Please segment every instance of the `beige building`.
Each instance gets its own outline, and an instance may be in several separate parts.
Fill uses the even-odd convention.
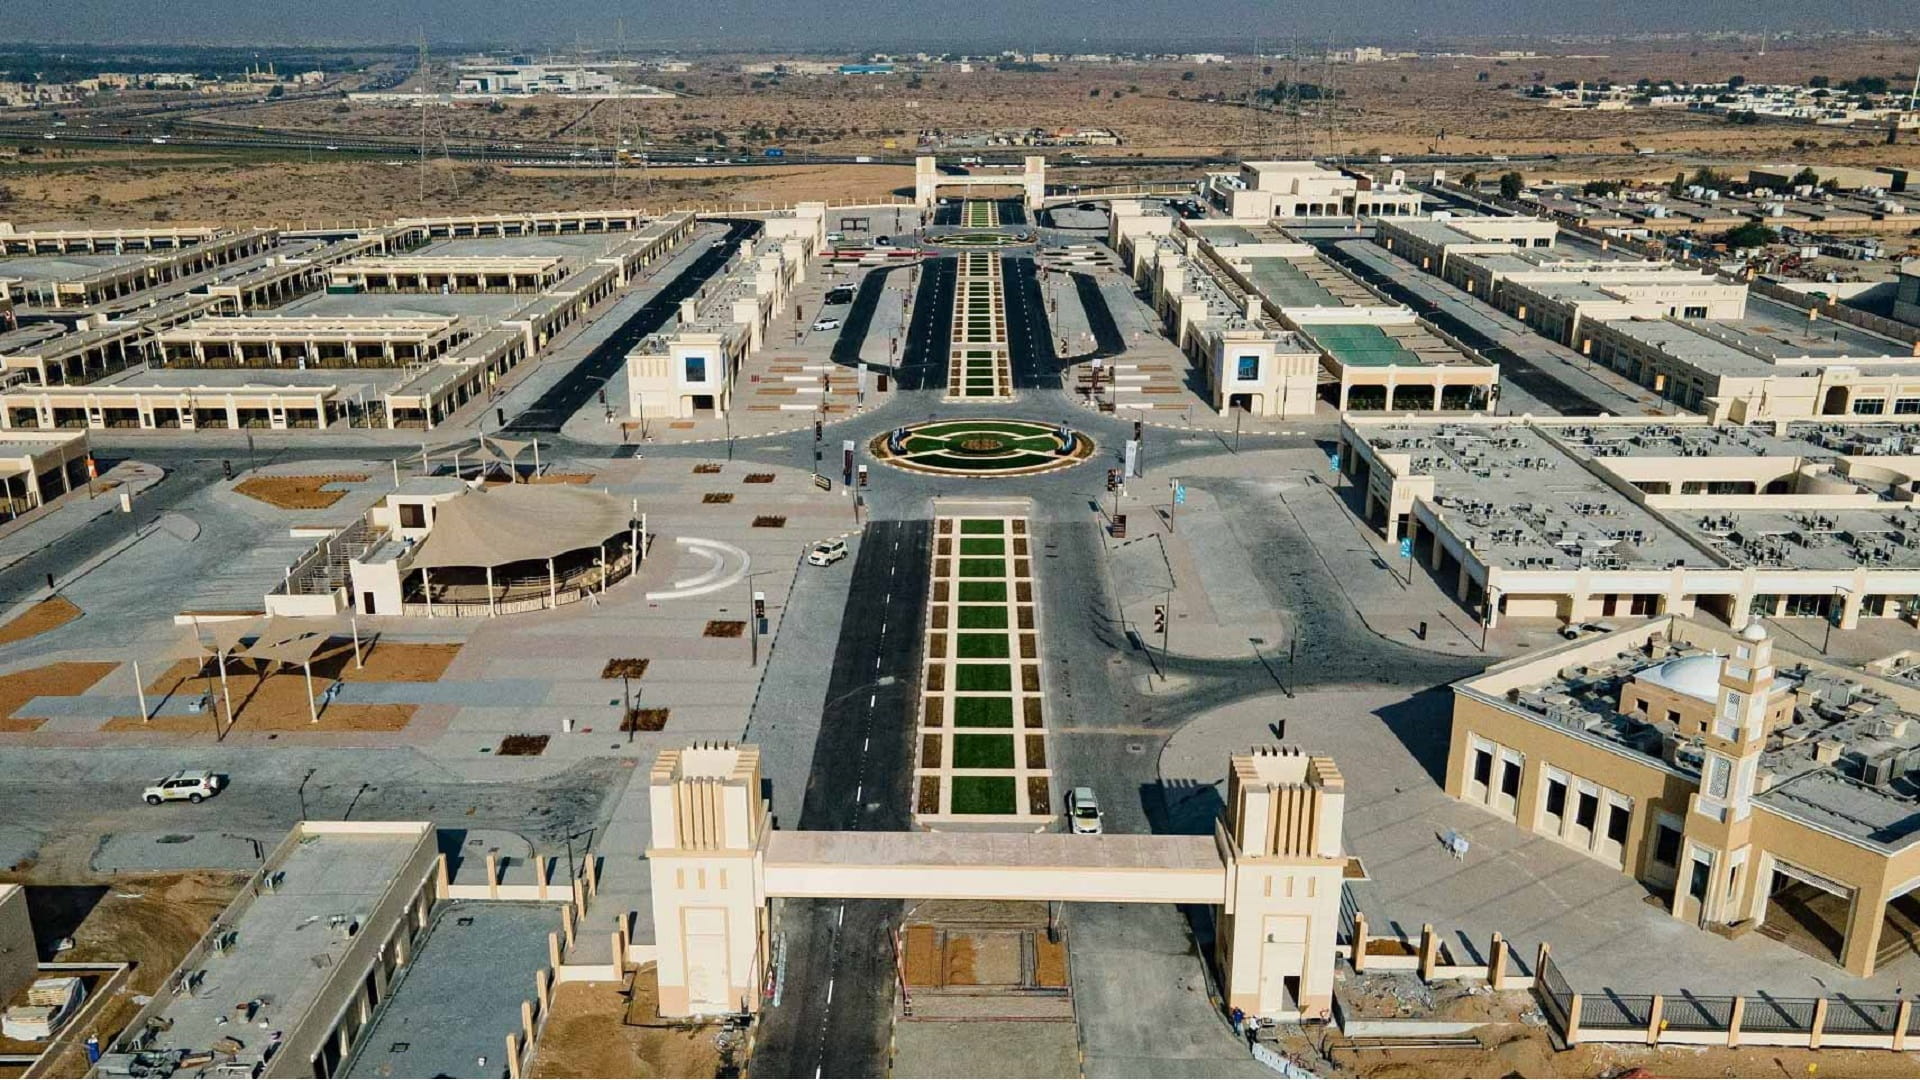
[[[1552,618],[1568,624],[1604,617],[1709,612],[1737,628],[1756,615],[1824,616],[1847,628],[1864,619],[1920,619],[1920,516],[1914,501],[1920,470],[1920,438],[1892,423],[1716,425],[1705,419],[1475,417],[1450,422],[1348,418],[1343,421],[1338,450],[1340,469],[1360,490],[1365,519],[1392,541],[1407,538],[1413,558],[1491,626],[1504,616]]]
[[[1498,395],[1499,367],[1471,354],[1404,306],[1388,303],[1321,257],[1316,249],[1271,226],[1192,221],[1142,213],[1137,202],[1115,200],[1109,242],[1152,301],[1174,341],[1205,374],[1214,408],[1242,407],[1261,417],[1308,416],[1320,402],[1343,411],[1478,411],[1490,409]]]
[[[29,388],[0,393],[0,428],[15,432],[79,429],[209,430],[228,429],[290,430],[327,428],[347,416],[348,405],[332,385],[294,385],[194,386],[114,384]]]
[[[757,747],[714,744],[662,752],[650,773],[652,845],[647,852],[656,938],[659,1011],[666,1017],[757,1011],[781,898],[924,898],[1204,904],[1220,909],[1216,961],[1228,1007],[1275,1019],[1322,1016],[1331,1008],[1344,856],[1344,780],[1331,760],[1273,747],[1233,756],[1229,767],[1226,809],[1212,836],[1117,834],[919,832],[885,833],[776,831],[769,817]]]
[[[45,504],[87,482],[89,458],[84,434],[74,432],[46,433],[10,432],[0,439],[0,521],[9,520]]]
[[[1750,318],[1745,283],[1655,259],[1571,256],[1551,249],[1557,226],[1534,218],[1457,218],[1380,224],[1375,239],[1389,251],[1653,391],[1680,408],[1737,423],[1816,417],[1920,416],[1920,347],[1819,318],[1818,305],[1809,300],[1804,325],[1785,325],[1776,317]]]
[[[807,203],[788,213],[769,217],[760,237],[741,246],[730,265],[703,287],[699,295],[682,300],[677,322],[645,340],[626,359],[628,415],[634,418],[685,418],[703,415],[725,415],[732,407],[732,394],[743,362],[763,345],[769,324],[784,310],[792,290],[806,279],[809,260],[825,247],[825,203]],[[810,380],[796,386],[795,411],[814,411],[824,391]]]
[[[1208,201],[1237,221],[1266,221],[1274,219],[1295,219],[1411,216],[1421,212],[1423,195],[1405,186],[1403,175],[1397,173],[1385,184],[1363,174],[1325,168],[1312,161],[1245,161],[1236,172],[1209,173],[1204,184]]]
[[[440,861],[434,829],[426,822],[309,822],[300,823],[268,855],[212,926],[108,1046],[90,1076],[135,1076],[135,1054],[208,1054],[229,1037],[239,1047],[219,1075],[331,1078],[351,1055],[373,1015],[414,958],[416,944],[430,925]],[[253,1024],[236,1015],[249,1001],[258,1005]]]
[[[1895,318],[1910,325],[1920,326],[1920,259],[1903,261],[1897,278],[1893,312]]]
[[[1642,880],[1677,918],[1732,937],[1758,931],[1863,977],[1920,949],[1920,805],[1913,782],[1920,759],[1920,689],[1778,650],[1760,622],[1734,635],[1677,617],[1663,617],[1507,662],[1457,684],[1446,783],[1447,793]]]

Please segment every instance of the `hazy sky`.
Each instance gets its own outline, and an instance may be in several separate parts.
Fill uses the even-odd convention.
[[[1124,45],[1146,48],[1253,36],[1400,42],[1413,36],[1700,30],[1920,29],[1916,0],[1646,0],[1373,0],[1208,0],[1199,4],[1161,0],[636,0],[123,0],[11,0],[0,24],[0,39],[14,41],[339,44],[411,41],[420,33],[441,42],[613,43],[619,19],[629,46],[663,45],[770,48],[811,46],[965,48]]]

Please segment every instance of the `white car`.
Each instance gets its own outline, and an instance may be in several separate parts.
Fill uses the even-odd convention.
[[[1604,622],[1589,621],[1576,624],[1570,624],[1564,627],[1559,631],[1562,637],[1571,640],[1579,638],[1585,634],[1594,633],[1611,633],[1616,629],[1612,624]]]
[[[1094,835],[1103,833],[1101,813],[1093,790],[1088,787],[1076,787],[1071,790],[1068,799],[1067,810],[1071,833],[1083,835]]]
[[[144,790],[144,801],[150,805],[159,805],[166,801],[185,800],[196,804],[219,792],[224,786],[223,778],[211,770],[183,770],[156,780]]]
[[[828,232],[825,238],[829,243],[838,243],[845,241],[845,234],[838,232]]]
[[[815,543],[807,553],[806,560],[808,564],[821,567],[828,566],[847,557],[848,550],[845,542],[842,538]]]
[[[841,325],[841,319],[834,317],[823,317],[816,320],[811,326],[811,331],[830,331],[839,329]]]

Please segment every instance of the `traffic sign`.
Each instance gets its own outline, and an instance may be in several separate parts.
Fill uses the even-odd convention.
[[[1186,491],[1184,484],[1176,481],[1174,485],[1174,489],[1173,496],[1175,505],[1184,505],[1186,498]]]
[[[1399,554],[1402,559],[1411,559],[1413,552],[1413,542],[1411,537],[1402,537],[1399,542]]]

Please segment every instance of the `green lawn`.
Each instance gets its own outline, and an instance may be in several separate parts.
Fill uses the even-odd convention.
[[[963,603],[1005,603],[1007,599],[1007,587],[1004,581],[961,581],[958,590],[958,600]],[[967,623],[963,621],[961,627],[968,627]],[[963,618],[967,609],[962,608]]]
[[[964,556],[999,556],[1005,554],[1005,540],[998,538],[962,538],[960,546],[960,554]]]
[[[960,523],[960,530],[963,535],[1005,535],[1005,522],[998,519],[962,519]]]
[[[1003,629],[1008,626],[1008,612],[1003,606],[963,606],[958,609],[958,628],[962,630],[978,630]]]
[[[1012,700],[1008,698],[988,697],[962,697],[954,699],[954,727],[967,727],[1009,728],[1013,726]]]
[[[956,668],[955,690],[960,691],[1007,691],[1011,689],[1012,669],[1009,664],[958,664]]]
[[[1008,658],[1009,654],[1009,640],[1005,634],[997,633],[960,633],[958,637],[958,646],[957,657],[964,659]]]
[[[955,736],[953,764],[957,768],[1012,768],[1014,764],[1014,749],[1013,736],[1009,734],[963,734]]]
[[[962,558],[959,562],[959,576],[966,578],[1003,577],[1006,572],[1006,561],[1002,558]]]
[[[1017,811],[1015,778],[1010,776],[960,776],[952,778],[951,811],[957,814],[1011,814]]]

